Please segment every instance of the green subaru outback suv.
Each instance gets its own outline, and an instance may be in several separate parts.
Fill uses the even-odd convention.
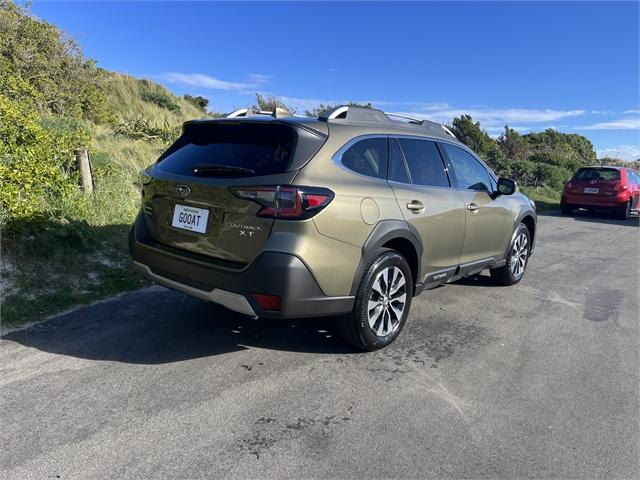
[[[384,113],[378,110],[344,106],[327,112],[318,118],[290,116],[287,111],[259,112],[240,110],[223,119],[186,122],[181,137],[151,166],[142,173],[142,207],[130,234],[130,248],[136,271],[158,283],[252,317],[298,318],[316,316],[336,316],[338,329],[346,341],[364,350],[374,350],[388,345],[400,334],[409,313],[412,298],[424,290],[488,269],[498,285],[513,285],[521,280],[533,249],[536,230],[535,206],[509,179],[497,178],[477,156],[441,124]]]

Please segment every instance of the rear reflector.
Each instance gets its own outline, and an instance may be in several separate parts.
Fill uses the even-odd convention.
[[[261,294],[255,293],[251,295],[256,301],[262,310],[277,311],[281,310],[281,298],[275,295]]]

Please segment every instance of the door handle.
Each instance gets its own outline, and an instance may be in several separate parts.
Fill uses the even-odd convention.
[[[478,211],[480,207],[476,204],[474,203],[470,203],[472,204],[468,204],[466,208],[471,212],[474,213]]]
[[[412,200],[411,202],[407,203],[406,207],[414,213],[419,213],[424,210],[424,207],[423,203],[417,200]]]

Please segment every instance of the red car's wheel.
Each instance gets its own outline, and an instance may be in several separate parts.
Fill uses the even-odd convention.
[[[618,210],[617,214],[618,218],[625,219],[625,220],[629,218],[630,218],[631,214],[632,204],[632,200],[631,198]]]

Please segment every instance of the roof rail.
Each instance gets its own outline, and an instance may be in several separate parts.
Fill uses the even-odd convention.
[[[441,136],[445,135],[456,138],[454,134],[445,126],[439,123],[402,114],[386,112],[377,109],[353,106],[342,105],[321,114],[318,119],[325,122],[332,121],[344,121],[348,123],[384,123],[389,124],[396,123],[402,123],[420,128],[430,130],[435,134]],[[408,120],[408,122],[400,122],[393,118],[398,118]]]
[[[424,119],[420,119],[415,117],[408,116],[403,114],[400,114],[385,112],[386,115],[390,117],[395,117],[405,119],[410,121],[407,123],[418,125],[427,128],[439,128],[443,130],[446,134],[456,139],[457,139],[451,130],[443,124]]]
[[[270,111],[263,110],[255,111],[253,109],[247,108],[239,109],[233,112],[226,116],[226,118],[233,118],[254,116],[261,115],[267,115],[271,116],[275,118],[293,116],[288,110],[284,108],[277,107]]]
[[[343,105],[322,113],[318,118],[322,121],[337,120],[346,120],[353,123],[388,123],[390,120],[383,111],[376,109],[360,107],[348,106]]]
[[[231,118],[242,117],[246,116],[249,109],[247,108],[242,108],[244,109],[239,109],[227,115],[226,118]]]
[[[388,112],[384,112],[387,116],[391,117],[395,117],[408,120],[410,121],[408,123],[421,125],[423,121],[423,119],[421,119],[401,114],[392,113]]]
[[[457,139],[457,138],[453,132],[446,126],[441,124],[440,126],[442,127],[445,132],[454,138]]]

